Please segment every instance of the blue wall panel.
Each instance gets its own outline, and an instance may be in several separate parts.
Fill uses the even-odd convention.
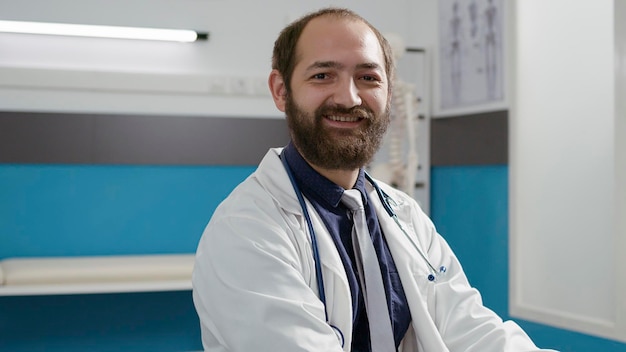
[[[508,168],[504,165],[490,165],[486,166],[440,166],[431,168],[431,216],[438,230],[447,240],[459,258],[470,281],[481,292],[485,304],[505,319],[510,319],[508,312]],[[553,348],[563,352],[587,352],[591,351],[618,352],[626,352],[626,344],[565,330],[520,320],[516,320],[540,347]]]
[[[190,291],[175,292],[79,295],[62,296],[0,297],[0,351],[20,352],[57,351],[61,352],[112,351],[154,352],[159,351],[186,351],[201,350],[199,322],[193,306]]]
[[[193,253],[200,236],[214,209],[224,197],[256,168],[248,166],[141,166],[73,165],[13,165],[1,164],[0,169],[0,258],[15,256],[54,256],[173,253]]]
[[[479,289],[490,308],[501,314],[507,312],[508,272],[508,201],[507,180],[508,174],[506,166],[464,166],[460,167],[434,167],[431,176],[432,187],[431,200],[431,214],[439,233],[443,235],[459,258],[470,280],[471,284]]]

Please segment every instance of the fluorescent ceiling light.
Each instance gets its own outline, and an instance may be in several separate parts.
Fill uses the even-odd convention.
[[[91,37],[125,39],[131,39],[184,42],[193,42],[197,40],[204,40],[208,39],[208,33],[198,33],[192,30],[183,30],[165,29],[111,26],[87,25],[52,23],[13,21],[4,21],[0,20],[0,32],[54,35]]]

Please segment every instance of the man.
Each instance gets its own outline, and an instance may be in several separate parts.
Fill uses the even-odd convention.
[[[193,277],[193,298],[200,318],[204,349],[211,351],[371,351],[380,352],[377,327],[386,315],[389,345],[386,351],[528,351],[538,349],[515,323],[505,322],[483,306],[478,292],[470,287],[455,256],[414,200],[382,183],[379,187],[391,197],[398,223],[388,215],[374,185],[365,179],[363,168],[373,157],[389,122],[391,86],[394,71],[390,47],[379,32],[361,17],[347,10],[330,8],[306,16],[285,28],[275,43],[269,86],[277,108],[285,112],[292,142],[283,149],[271,149],[251,176],[236,188],[215,212],[199,243]],[[364,202],[365,214],[382,278],[386,308],[383,315],[372,314],[369,307],[369,281],[362,281],[363,256],[351,237],[353,225],[352,214],[342,202],[344,190],[357,189]],[[430,262],[447,269],[446,275],[435,271]]]

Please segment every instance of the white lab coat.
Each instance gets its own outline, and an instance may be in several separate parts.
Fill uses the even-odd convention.
[[[300,205],[279,157],[280,149],[271,149],[251,176],[236,188],[216,210],[199,243],[193,275],[193,299],[200,319],[203,346],[206,351],[266,351],[270,352],[325,351],[350,351],[352,331],[352,308],[350,290],[342,262],[331,237],[320,218],[309,204],[309,210],[317,237],[327,301],[326,306],[329,322],[341,332],[345,341],[342,349],[335,331],[325,322],[324,305],[319,301],[310,239]],[[381,183],[380,187],[397,202],[395,210],[406,231],[413,236],[434,266],[447,266],[447,274],[433,283],[428,280],[428,267],[386,212],[372,187],[368,188],[370,201],[374,202],[379,221],[398,270],[409,305],[412,321],[400,347],[400,352],[436,352],[455,351],[472,352],[533,351],[538,349],[517,324],[503,321],[483,305],[479,293],[470,286],[455,255],[413,199]]]

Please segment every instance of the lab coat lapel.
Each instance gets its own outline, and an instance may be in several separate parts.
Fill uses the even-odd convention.
[[[289,213],[303,213],[288,175],[281,161],[279,156],[283,148],[271,148],[266,154],[260,163],[257,170],[263,170],[263,172],[257,172],[256,176],[263,187],[267,189],[268,193],[273,196],[283,209]]]
[[[304,217],[300,204],[286,172],[279,157],[282,148],[274,148],[269,151],[263,159],[259,168],[271,171],[262,173],[258,175],[261,183],[268,188],[269,193],[275,196],[285,212],[295,214]],[[322,265],[329,273],[333,275],[333,279],[339,280],[345,288],[345,293],[350,297],[349,285],[343,264],[335,245],[328,231],[317,213],[308,201],[305,200],[307,204],[307,209],[311,218],[317,238]]]
[[[416,252],[412,244],[392,218],[389,216],[375,190],[369,189],[369,198],[375,207],[379,222],[400,277],[408,301],[412,319],[412,325],[416,338],[416,345],[409,343],[403,343],[403,346],[415,346],[402,351],[411,350],[415,348],[420,351],[439,351],[444,352],[449,351],[442,340],[432,317],[434,313],[434,301],[432,295],[434,288],[433,284],[426,279],[429,273],[427,265]],[[399,203],[393,207],[405,231],[417,241],[415,231],[409,220],[411,209],[409,204],[395,199]],[[422,248],[422,252],[426,253],[426,249]]]
[[[350,290],[344,267],[334,242],[322,220],[309,202],[305,200],[307,207],[316,235],[322,270],[323,281],[325,286],[326,306],[329,322],[343,334],[345,352],[350,350],[352,334],[352,306]],[[302,210],[290,180],[279,157],[282,148],[275,148],[269,150],[258,168],[268,171],[258,174],[260,183],[275,197],[285,212],[295,214],[301,218],[303,225],[302,229],[308,234]],[[301,259],[311,261],[311,267],[315,273],[312,255],[308,255]],[[316,280],[314,276],[311,281],[313,289],[317,292]],[[307,243],[310,247],[310,238]]]
[[[399,227],[395,222],[388,214],[384,208],[382,203],[376,192],[373,190],[368,193],[369,200],[374,204],[380,225],[394,259],[396,266],[402,267],[411,272],[418,272],[423,269],[419,266],[417,261],[411,259],[414,254],[412,245],[402,232]],[[408,211],[406,204],[402,203],[394,206],[394,211],[398,214]],[[404,228],[409,234],[413,233],[413,228],[409,224],[403,223]]]

